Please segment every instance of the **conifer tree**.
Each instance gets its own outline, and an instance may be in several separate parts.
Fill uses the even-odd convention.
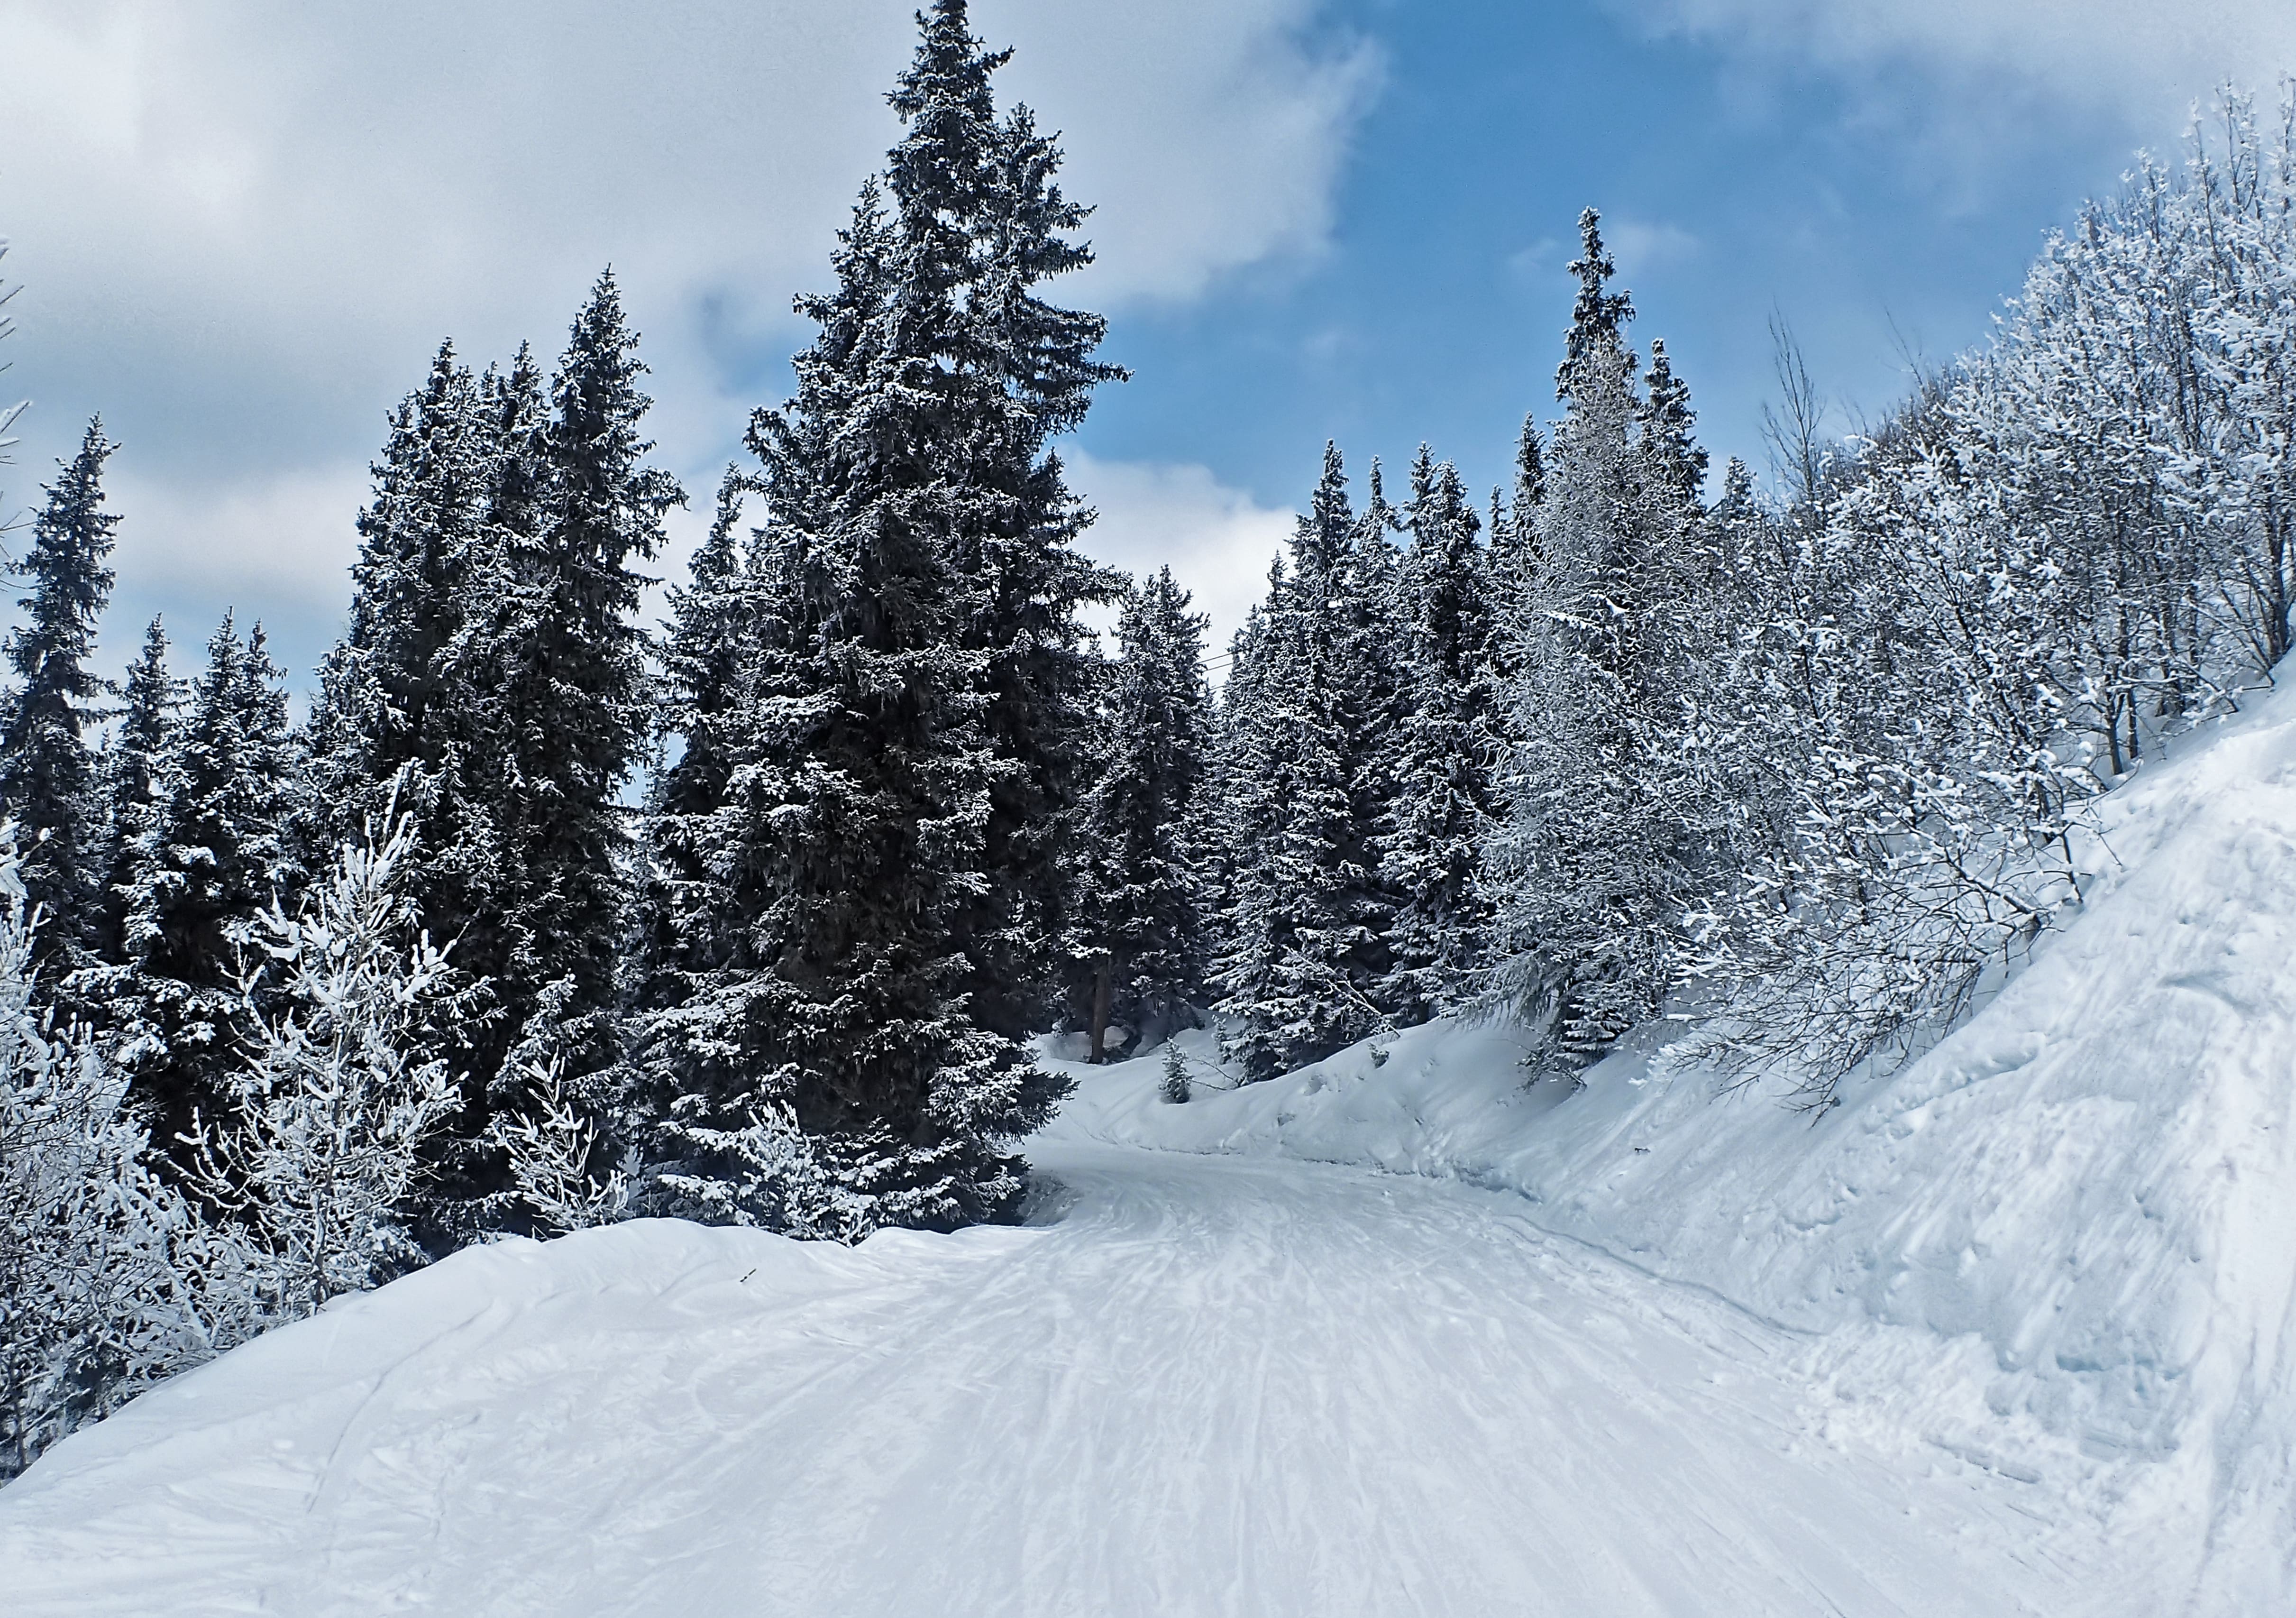
[[[447,341],[437,352],[425,382],[394,411],[368,507],[361,513],[349,628],[326,658],[308,732],[308,781],[296,842],[301,858],[316,867],[396,807],[410,815],[415,850],[402,878],[425,928],[487,985],[448,1057],[462,1088],[463,1105],[437,1150],[426,1240],[450,1244],[486,1220],[481,1200],[508,1183],[500,1155],[478,1145],[487,1126],[489,1064],[517,1036],[493,979],[513,949],[513,865],[501,816],[512,729],[491,699],[504,683],[504,619],[516,605],[499,496],[506,423],[524,424],[523,465],[536,466],[532,367],[522,367],[512,382],[474,374]],[[532,533],[533,500],[509,506]]]
[[[691,563],[689,583],[668,590],[668,625],[661,650],[662,688],[658,731],[677,752],[654,772],[646,805],[643,952],[636,993],[641,1014],[678,1003],[692,986],[684,974],[721,964],[726,953],[720,928],[726,916],[723,877],[711,857],[744,719],[739,711],[750,659],[757,602],[736,538],[751,484],[737,466],[728,468],[721,483],[712,526]]]
[[[1384,608],[1390,511],[1377,487],[1365,520],[1352,511],[1339,450],[1327,445],[1320,481],[1293,538],[1291,568],[1275,570],[1251,653],[1246,682],[1223,708],[1226,789],[1250,793],[1256,809],[1229,824],[1249,840],[1226,850],[1228,875],[1213,983],[1222,995],[1215,1008],[1231,1023],[1226,1047],[1252,1078],[1264,1078],[1328,1054],[1379,1025],[1382,1011],[1372,998],[1387,972],[1382,945],[1392,907],[1379,881],[1375,838],[1385,800],[1392,701],[1384,650],[1369,628]]]
[[[917,56],[889,98],[907,130],[888,158],[887,187],[903,257],[905,355],[938,355],[931,386],[947,413],[934,437],[951,498],[934,521],[968,594],[964,647],[982,653],[983,725],[993,763],[981,861],[985,883],[962,924],[972,1015],[984,1027],[1015,1039],[1044,1027],[1064,963],[1066,872],[1098,674],[1076,610],[1119,595],[1123,580],[1072,548],[1089,516],[1069,489],[1049,440],[1081,423],[1095,387],[1125,373],[1092,357],[1106,329],[1103,316],[1048,304],[1035,289],[1091,261],[1090,249],[1070,238],[1088,211],[1066,199],[1054,181],[1061,153],[1023,106],[999,119],[989,79],[1011,53],[985,51],[970,32],[965,0],[939,0],[923,14]]]
[[[1210,698],[1202,667],[1201,637],[1208,620],[1194,612],[1167,567],[1127,596],[1116,629],[1121,654],[1113,665],[1095,782],[1085,801],[1079,836],[1078,955],[1089,969],[1078,1010],[1090,1034],[1092,1060],[1103,1058],[1105,1031],[1113,1018],[1151,1040],[1185,1024],[1205,967],[1199,875],[1200,802],[1211,727]]]
[[[655,553],[664,510],[684,498],[672,480],[644,464],[643,366],[611,272],[597,282],[548,384],[525,346],[507,370],[474,374],[442,346],[426,384],[398,408],[365,515],[350,631],[330,657],[311,729],[319,814],[306,841],[331,850],[401,793],[413,818],[414,849],[400,874],[433,936],[453,941],[457,965],[479,987],[448,1053],[464,1099],[440,1153],[433,1236],[488,1222],[510,1179],[489,1122],[496,1105],[524,1106],[531,1093],[510,1055],[552,1054],[591,1099],[618,1053],[612,1030],[633,846],[619,796],[652,729],[634,563]]]
[[[1708,454],[1693,439],[1696,414],[1690,408],[1688,385],[1674,374],[1662,340],[1652,340],[1651,366],[1644,378],[1644,393],[1637,413],[1640,448],[1651,471],[1653,497],[1662,502],[1670,495],[1685,511],[1697,508],[1708,465]]]
[[[138,1097],[153,1111],[155,1142],[175,1154],[197,1113],[210,1118],[227,1113],[248,1010],[242,985],[249,931],[264,908],[297,885],[283,822],[294,753],[279,667],[270,660],[259,625],[242,642],[228,615],[209,642],[207,666],[193,684],[187,710],[168,738],[159,776],[156,814],[133,846],[124,926],[125,966],[102,973],[102,985]]]
[[[74,457],[47,490],[24,565],[32,592],[20,602],[27,618],[8,637],[5,653],[18,681],[0,714],[0,815],[14,823],[21,850],[20,877],[32,903],[48,920],[36,935],[40,965],[62,952],[67,971],[95,935],[94,768],[84,729],[89,703],[103,685],[86,666],[113,579],[106,563],[119,518],[105,509],[101,475],[115,446],[104,437],[100,418],[91,422]]]
[[[799,301],[819,333],[796,361],[797,396],[752,420],[767,511],[755,557],[743,693],[722,741],[726,800],[702,827],[710,914],[692,924],[717,964],[691,974],[685,997],[642,1022],[641,1083],[673,1158],[652,1179],[687,1211],[849,1236],[884,1222],[939,1227],[1011,1215],[1023,1184],[1004,1142],[1045,1118],[1060,1088],[1029,1062],[1015,1034],[1042,1012],[1059,963],[1061,881],[1094,668],[1073,609],[1109,583],[1069,547],[1084,518],[1046,442],[1080,419],[1093,386],[1114,374],[1090,358],[1102,323],[1041,302],[1037,283],[1086,260],[1066,234],[1082,218],[1050,182],[1057,154],[1021,111],[998,119],[988,80],[1003,59],[971,38],[962,0],[939,0],[891,100],[906,132],[840,240],[834,292]],[[674,1053],[706,1053],[699,1071]]]
[[[480,382],[447,343],[437,352],[427,379],[394,412],[369,505],[359,516],[360,553],[354,567],[349,629],[328,655],[308,730],[316,811],[309,842],[318,851],[340,846],[383,808],[406,766],[422,856],[416,883],[419,906],[437,936],[459,938],[472,922],[493,913],[501,853],[472,756],[488,742],[463,683],[475,658],[466,631],[469,615],[498,598],[504,581],[488,528],[494,492],[496,440]]]
[[[1551,1034],[1557,1058],[1578,1063],[1599,1057],[1624,1031],[1656,1012],[1685,954],[1683,916],[1698,852],[1669,788],[1680,702],[1674,615],[1682,611],[1703,458],[1690,443],[1687,398],[1660,356],[1652,372],[1656,398],[1637,396],[1635,354],[1623,339],[1632,303],[1607,284],[1615,269],[1601,242],[1598,216],[1590,209],[1581,217],[1582,252],[1571,267],[1580,284],[1556,389],[1568,411],[1538,470],[1543,482],[1529,581],[1512,606],[1506,823],[1487,849],[1494,884],[1503,895],[1499,919],[1506,992]]]
[[[156,615],[147,627],[142,651],[125,673],[118,725],[101,760],[104,840],[98,868],[101,884],[93,953],[102,965],[117,966],[126,963],[125,930],[137,847],[154,829],[160,807],[168,740],[182,700],[182,683],[170,676],[166,666],[167,641],[161,619]]]
[[[20,850],[0,840],[0,1483],[16,1475],[48,1445],[117,1409],[147,1387],[231,1344],[249,1322],[234,1293],[235,1243],[193,1218],[180,1194],[152,1172],[147,1127],[128,1102],[125,1080],[84,1025],[61,1031],[36,1005],[30,964],[38,922],[18,876]]]
[[[549,1031],[576,1074],[599,1073],[616,1055],[611,1025],[628,899],[625,875],[633,847],[619,795],[653,727],[637,600],[645,580],[631,568],[660,548],[663,514],[685,497],[669,474],[644,464],[652,448],[639,430],[650,401],[638,387],[645,371],[609,270],[578,315],[550,386],[550,416],[538,433],[544,463],[538,472],[518,452],[536,437],[519,366],[504,392],[511,415],[496,448],[495,538],[507,561],[505,595],[515,604],[513,620],[496,629],[493,654],[504,664],[500,690],[473,694],[483,715],[502,727],[511,744],[491,787],[508,870],[501,959],[460,963],[494,977],[498,1035],[527,1031],[551,985],[566,985],[552,1004]],[[540,530],[529,538],[514,520],[539,494]],[[476,1056],[481,1072],[501,1065],[492,1040]]]
[[[1489,909],[1479,876],[1479,852],[1490,808],[1488,779],[1493,748],[1487,654],[1490,637],[1486,558],[1476,542],[1478,522],[1458,473],[1447,462],[1437,466],[1423,445],[1414,470],[1408,525],[1414,540],[1402,565],[1398,596],[1403,688],[1391,774],[1395,784],[1378,842],[1382,880],[1398,899],[1385,944],[1390,964],[1377,998],[1398,1022],[1418,1022],[1472,999],[1488,946]]]

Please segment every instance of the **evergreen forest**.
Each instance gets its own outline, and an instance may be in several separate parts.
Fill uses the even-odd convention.
[[[1246,624],[1222,647],[1170,569],[1133,579],[1096,562],[1061,448],[1121,370],[1101,357],[1106,323],[1057,295],[1091,254],[1054,140],[996,91],[1005,55],[974,37],[964,0],[934,0],[890,98],[902,132],[835,239],[789,398],[759,407],[715,490],[685,489],[657,464],[638,330],[610,270],[573,315],[562,349],[484,358],[443,343],[390,414],[357,530],[347,620],[299,714],[260,623],[149,627],[121,679],[94,666],[119,524],[105,485],[119,449],[95,420],[9,540],[20,598],[0,709],[0,1479],[166,1376],[473,1243],[664,1216],[835,1241],[1021,1220],[1030,1188],[1023,1146],[1067,1092],[1039,1055],[1054,1035],[1097,1063],[1208,1027],[1219,1060],[1167,1060],[1164,1096],[1253,1083],[1434,1017],[1506,1019],[1521,1035],[1524,1084],[1563,1086],[1659,1018],[1688,1025],[1668,1059],[1721,1089],[1758,1085],[1821,1127],[1844,1081],[1917,1054],[2084,900],[2075,834],[2094,801],[2267,683],[2296,625],[2296,124],[2234,94],[2178,159],[2144,164],[2052,238],[1986,345],[1931,371],[1853,437],[1826,431],[1809,375],[1781,329],[1767,478],[1700,448],[1693,390],[1620,283],[1595,209],[1578,218],[1570,324],[1525,380],[1512,483],[1474,489],[1433,445],[1390,466],[1330,446],[1300,473],[1303,513]],[[703,499],[715,516],[656,624],[641,610],[675,510]]]

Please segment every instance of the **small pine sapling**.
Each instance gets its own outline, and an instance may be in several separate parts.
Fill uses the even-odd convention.
[[[1160,1092],[1161,1099],[1168,1104],[1181,1105],[1192,1100],[1192,1082],[1185,1059],[1176,1042],[1168,1041],[1164,1047]]]
[[[490,1124],[488,1140],[507,1155],[513,1183],[537,1235],[567,1233],[611,1223],[626,1216],[630,1203],[630,1176],[626,1167],[610,1170],[600,1179],[590,1168],[599,1133],[595,1121],[585,1116],[563,1088],[562,1058],[554,1057],[546,1064],[529,1064],[524,1070],[530,1100],[518,1113],[498,1113]]]

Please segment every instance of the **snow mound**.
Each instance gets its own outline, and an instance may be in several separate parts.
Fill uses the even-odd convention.
[[[1900,1405],[1931,1400],[1929,1441],[2062,1478],[2105,1509],[2179,1522],[2197,1610],[2296,1611],[2296,681],[2292,683],[2110,797],[2084,863],[2095,872],[2084,910],[1973,1019],[1910,1067],[1846,1088],[1841,1106],[1813,1120],[1758,1091],[1718,1100],[1710,1079],[1652,1077],[1648,1047],[1613,1056],[1574,1096],[1550,1083],[1525,1090],[1510,1030],[1442,1023],[1365,1044],[1276,1081],[1171,1105],[1156,1098],[1157,1061],[1077,1072],[1081,1088],[1056,1131],[1193,1152],[1264,1152],[1466,1179],[1521,1193],[1541,1225],[1799,1330],[1835,1335],[1844,1381],[1901,1381]],[[1946,1340],[1967,1374],[1917,1369],[1913,1339]],[[1216,1080],[1207,1035],[1186,1046],[1200,1074]]]

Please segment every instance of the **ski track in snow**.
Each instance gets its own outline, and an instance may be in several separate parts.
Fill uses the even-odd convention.
[[[851,1252],[657,1223],[473,1252],[227,1357],[68,1443],[0,1499],[0,1581],[11,1614],[2060,1614],[2113,1589],[2092,1533],[2025,1483],[1930,1446],[1914,1463],[1829,1420],[1815,1359],[1824,1345],[1537,1229],[1518,1197],[1346,1168],[1054,1143],[1037,1160],[1062,1187],[1051,1221],[1030,1230],[882,1236]]]

